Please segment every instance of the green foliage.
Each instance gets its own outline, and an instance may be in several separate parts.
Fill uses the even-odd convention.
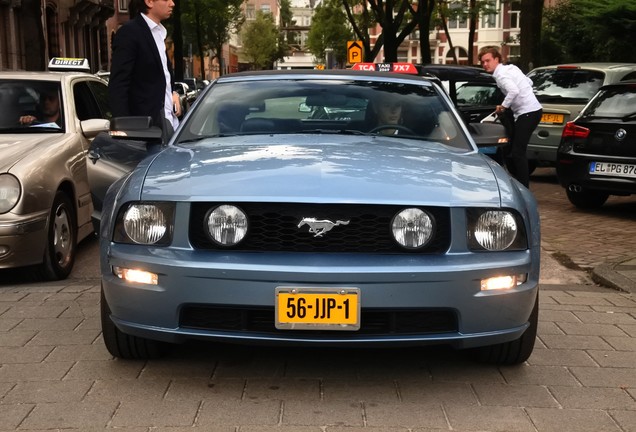
[[[346,63],[347,57],[347,41],[353,40],[353,33],[348,22],[346,14],[342,11],[340,0],[328,0],[316,7],[312,20],[312,25],[308,35],[307,45],[310,51],[318,63],[324,63],[326,57],[325,50],[332,47],[336,62],[342,65]]]
[[[546,9],[544,15],[544,24],[542,48],[543,64],[554,64],[568,62],[603,61],[619,61],[636,62],[636,0],[607,0],[600,2],[593,0],[565,0],[558,3],[555,7]]]
[[[264,13],[260,10],[255,13],[255,20],[250,22],[244,26],[241,35],[243,46],[243,52],[251,64],[257,69],[271,69],[274,62],[281,59],[279,47],[279,41],[280,35],[271,13]]]

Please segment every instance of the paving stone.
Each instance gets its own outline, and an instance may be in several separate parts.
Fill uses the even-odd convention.
[[[106,361],[112,359],[112,356],[110,355],[101,341],[95,341],[97,342],[87,345],[61,345],[55,346],[45,360],[46,361],[73,361],[96,360]]]
[[[561,432],[568,430],[579,432],[619,432],[620,429],[607,412],[599,410],[559,409],[547,408],[528,408],[527,412],[538,430],[544,432]]]
[[[572,387],[550,386],[549,389],[556,399],[564,408],[587,409],[591,407],[602,410],[613,409],[619,409],[636,410],[636,402],[625,390],[617,388],[596,388]]]
[[[618,327],[611,324],[565,323],[559,323],[558,326],[562,329],[565,334],[570,335],[597,336],[625,336],[625,333]]]
[[[3,399],[3,403],[12,403],[17,404],[22,403],[31,404],[65,402],[78,402],[82,400],[93,384],[92,381],[85,381],[68,380],[64,381],[40,381],[18,382]]]
[[[107,380],[130,379],[138,378],[145,364],[139,362],[108,360],[101,361],[97,360],[82,360],[76,362],[66,377],[67,379],[88,380]]]
[[[475,384],[474,388],[481,405],[487,405],[517,407],[559,407],[558,403],[545,386],[539,385],[479,384]]]
[[[8,346],[4,347],[0,347],[0,356],[1,362],[5,364],[14,363],[38,363],[44,360],[48,356],[49,356],[54,347],[50,346]]]
[[[18,427],[23,421],[26,416],[33,410],[34,406],[33,404],[3,404],[0,407],[0,430],[12,431]]]
[[[42,363],[16,364],[4,364],[0,369],[0,382],[40,381],[56,380],[60,380],[66,375],[73,365],[71,362],[44,362]]]
[[[495,432],[537,432],[532,423],[522,408],[514,407],[482,406],[470,406],[450,405],[445,408],[452,430],[471,430]]]
[[[218,378],[211,380],[205,380],[194,378],[177,378],[172,379],[164,397],[167,400],[199,400],[197,401],[209,400],[213,401],[221,399],[230,399],[239,400],[243,399],[248,380],[235,378]]]
[[[376,379],[372,380],[357,381],[351,380],[346,381],[330,379],[327,379],[322,381],[322,389],[324,396],[324,400],[329,401],[343,400],[354,401],[381,402],[398,402],[398,394],[395,381],[391,380],[380,381]]]
[[[552,385],[578,386],[579,384],[574,376],[570,373],[569,369],[562,366],[538,366],[524,365],[520,367],[502,367],[501,371],[507,383],[518,385],[539,385],[549,383]]]
[[[601,368],[579,367],[568,368],[571,372],[583,386],[590,387],[610,387],[619,388],[636,387],[636,373],[634,373],[634,368]]]
[[[302,401],[285,401],[283,406],[282,425],[301,425],[308,426],[312,425],[321,426],[363,426],[364,411],[361,403],[357,401],[322,401],[308,404]]]
[[[448,425],[442,406],[438,403],[364,403],[364,408],[366,416],[366,426],[379,426],[392,427],[399,426],[412,428],[419,427],[446,429]]]
[[[258,425],[259,426],[274,426],[280,424],[280,420],[283,402],[271,400],[245,401],[237,400],[222,400],[208,401],[203,402],[197,417],[196,426],[203,427],[227,425],[238,426]]]
[[[245,388],[244,399],[249,400],[264,399],[281,400],[286,399],[312,401],[317,401],[321,400],[321,396],[324,388],[325,395],[325,399],[337,398],[340,386],[331,381],[326,381],[324,385],[317,379],[297,379],[291,378],[277,377],[275,378],[261,379],[253,378],[249,379]],[[371,391],[374,386],[370,383],[363,383],[368,385],[367,390]],[[376,390],[386,392],[386,387],[384,386]]]
[[[90,390],[86,392],[83,400],[87,402],[92,402],[107,401],[111,402],[126,401],[148,401],[150,405],[155,402],[162,402],[170,384],[169,379],[163,379],[154,381],[133,379],[128,380],[124,379],[108,379],[91,382]]]
[[[62,429],[76,428],[81,430],[85,430],[91,428],[104,428],[109,422],[117,407],[117,403],[110,402],[88,403],[63,403],[57,402],[55,403],[47,403],[37,404],[20,425],[20,429],[53,429],[57,428]]]
[[[29,330],[21,330],[13,329],[7,332],[0,332],[0,347],[21,347],[26,345],[30,341],[37,335],[37,331]]]
[[[596,366],[595,362],[586,350],[566,349],[535,349],[527,362],[531,365],[536,366]]]
[[[469,383],[444,382],[433,382],[426,380],[401,380],[397,383],[401,401],[407,402],[428,404],[435,403],[471,405],[475,405],[478,403],[476,395],[472,387]]]
[[[28,318],[24,319],[16,326],[16,330],[41,331],[46,331],[53,332],[74,330],[82,322],[82,318],[77,317],[75,318]],[[48,345],[53,345],[56,343],[52,343]]]
[[[589,350],[588,353],[601,367],[622,368],[635,368],[636,362],[636,351],[605,351]]]
[[[636,327],[636,318],[627,313],[617,313],[605,311],[603,312],[595,311],[591,312],[581,311],[571,312],[582,322],[592,324],[632,324]]]
[[[149,427],[182,426],[190,426],[194,425],[201,402],[179,401],[166,401],[152,400],[152,403],[148,403],[143,399],[136,400],[125,400],[120,403],[110,425],[114,427],[127,426],[145,426]]]
[[[612,348],[605,339],[598,336],[588,336],[566,335],[539,335],[539,337],[549,349],[610,349]]]
[[[626,337],[606,336],[602,338],[604,338],[614,349],[621,351],[627,351],[636,352],[636,338],[625,336]]]
[[[621,427],[623,432],[636,432],[636,411],[611,410],[610,414],[616,422]]]

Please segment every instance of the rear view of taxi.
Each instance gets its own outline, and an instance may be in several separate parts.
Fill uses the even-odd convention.
[[[72,270],[78,242],[94,232],[91,219],[93,209],[86,171],[86,154],[90,141],[100,132],[108,129],[110,113],[106,103],[107,86],[104,81],[88,72],[88,62],[84,59],[55,59],[50,62],[48,72],[0,72],[0,192],[0,269],[34,266],[41,277],[52,280],[66,278]]]

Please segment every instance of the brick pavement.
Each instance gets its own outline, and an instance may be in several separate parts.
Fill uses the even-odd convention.
[[[230,346],[193,342],[179,347],[164,359],[145,362],[113,360],[102,345],[98,317],[99,283],[97,279],[72,279],[65,282],[0,285],[0,431],[120,431],[131,432],[170,431],[295,432],[430,431],[437,430],[526,432],[601,431],[636,432],[636,296],[591,285],[543,285],[537,348],[527,363],[517,367],[498,367],[474,363],[460,353],[442,348],[375,350],[300,349]]]
[[[636,247],[634,243],[636,236],[636,196],[620,197],[612,196],[602,208],[597,210],[580,210],[573,206],[567,199],[565,191],[557,182],[555,169],[550,168],[539,168],[532,177],[530,188],[537,198],[542,222],[542,246],[549,252],[567,256],[577,266],[586,271],[608,262],[616,262],[636,258]]]

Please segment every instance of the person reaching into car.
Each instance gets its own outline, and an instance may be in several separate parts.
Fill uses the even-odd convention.
[[[28,126],[46,124],[52,126],[54,124],[61,128],[62,124],[62,118],[61,116],[59,94],[56,90],[43,91],[40,96],[40,100],[38,106],[38,112],[34,115],[24,115],[19,118],[19,124]]]
[[[497,47],[490,46],[482,48],[479,52],[479,60],[482,66],[488,73],[492,73],[498,86],[506,97],[501,104],[496,106],[496,113],[500,116],[506,116],[511,112],[515,122],[508,129],[510,144],[509,150],[505,156],[506,167],[512,176],[525,186],[529,188],[529,170],[526,152],[531,135],[540,122],[542,114],[542,107],[534,94],[531,80],[516,66],[502,63],[502,56]]]

